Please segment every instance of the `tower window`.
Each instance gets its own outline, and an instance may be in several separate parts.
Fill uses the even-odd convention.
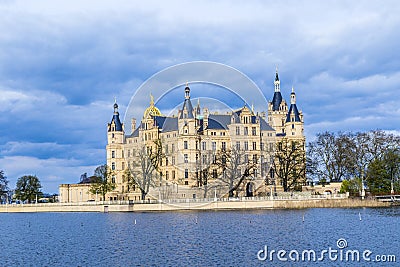
[[[202,142],[202,150],[206,150],[206,142]]]
[[[188,169],[185,169],[185,173],[184,176],[185,174],[185,179],[188,179]]]
[[[256,127],[252,127],[252,135],[255,136],[256,134]]]
[[[188,142],[186,141],[184,141],[184,149],[188,149]]]
[[[112,170],[115,170],[116,167],[115,162],[112,162]]]
[[[226,142],[222,142],[222,150],[225,151],[226,149]]]
[[[184,163],[188,163],[188,154],[184,154]]]
[[[114,158],[115,158],[115,151],[112,151],[111,155],[112,153],[111,157]]]

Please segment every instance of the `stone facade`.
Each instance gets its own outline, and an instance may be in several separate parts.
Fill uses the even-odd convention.
[[[282,138],[305,141],[303,130],[303,114],[296,107],[296,96],[293,89],[289,108],[281,94],[279,77],[277,71],[274,86],[275,90],[273,100],[268,103],[268,121],[264,112],[257,113],[246,105],[239,109],[222,114],[210,112],[206,106],[202,108],[199,102],[193,107],[188,84],[185,88],[182,108],[173,116],[164,116],[155,105],[153,97],[140,122],[136,126],[136,119],[131,117],[132,125],[129,133],[126,133],[124,125],[120,120],[117,102],[114,106],[114,113],[111,121],[107,126],[107,164],[113,171],[112,181],[116,183],[116,189],[107,195],[106,200],[139,200],[141,196],[139,188],[128,184],[126,178],[128,170],[132,170],[137,163],[139,152],[143,149],[157,149],[155,141],[160,141],[162,145],[162,158],[159,165],[158,172],[160,178],[156,189],[151,189],[148,198],[159,198],[225,197],[228,190],[221,185],[204,194],[204,185],[218,182],[216,170],[205,183],[204,170],[211,165],[219,151],[238,150],[242,154],[244,159],[255,163],[256,167],[254,172],[242,183],[242,187],[237,189],[239,196],[250,196],[257,195],[261,192],[269,191],[269,187],[265,188],[265,182],[270,176],[276,143]],[[64,184],[60,188],[60,195],[65,195],[65,188]],[[280,181],[274,181],[279,191]]]

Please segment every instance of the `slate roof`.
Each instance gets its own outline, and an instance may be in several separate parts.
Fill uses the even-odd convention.
[[[274,131],[274,130],[264,119],[260,117],[260,130],[263,131]]]
[[[294,114],[295,123],[296,122],[301,122],[300,118],[300,114],[297,108],[297,105],[295,104],[291,104],[289,111],[287,115],[286,122],[291,122],[291,115]]]
[[[208,129],[228,129],[228,126],[231,122],[231,115],[220,115],[210,114],[208,118]]]
[[[279,92],[275,92],[273,98],[272,102],[273,106],[273,111],[275,111],[279,110],[279,107],[281,103],[283,98],[282,97],[280,90]]]
[[[182,111],[180,115],[180,119],[184,119],[184,111],[187,110],[188,117],[186,117],[190,119],[194,118],[193,112],[193,108],[192,104],[190,100],[190,97],[189,99],[185,99],[182,109]]]

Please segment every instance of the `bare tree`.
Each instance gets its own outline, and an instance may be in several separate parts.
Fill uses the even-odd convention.
[[[238,196],[239,190],[243,185],[243,183],[253,175],[256,168],[256,163],[249,159],[249,155],[245,151],[237,149],[236,147],[233,147],[229,150],[222,150],[218,152],[214,161],[213,165],[217,167],[218,171],[218,176],[217,180],[222,184],[227,186],[229,191],[229,197]]]
[[[300,141],[291,141],[284,137],[281,141],[277,142],[277,148],[274,157],[273,163],[276,177],[281,180],[283,188],[285,192],[296,189],[296,187],[301,185],[305,183],[306,158],[305,157],[304,143]]]
[[[314,141],[309,143],[307,153],[308,170],[306,171],[313,177],[321,181],[336,182],[340,181],[349,176],[352,157],[352,150],[353,148],[351,138],[348,134],[339,133],[338,135],[330,132],[325,132],[323,133],[317,134],[317,139]]]
[[[159,173],[158,168],[163,157],[162,150],[161,140],[157,139],[152,146],[141,146],[136,152],[137,156],[135,160],[130,167],[131,173],[127,178],[129,186],[136,185],[140,188],[141,192],[141,199],[144,201],[151,187],[157,186],[157,183],[161,183],[161,176]]]

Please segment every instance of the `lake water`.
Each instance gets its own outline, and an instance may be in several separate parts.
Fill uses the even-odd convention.
[[[0,250],[2,266],[315,266],[399,266],[400,258],[400,208],[327,209],[283,210],[197,212],[151,213],[22,213],[0,214],[1,227]],[[357,261],[340,261],[340,251],[344,254],[347,250],[372,251],[367,259],[374,260],[376,255],[396,255],[396,263],[378,263],[361,259]],[[314,250],[319,258],[321,251],[330,249],[337,249],[338,260],[331,260],[326,253],[321,261],[306,258],[302,262],[301,255],[304,250]],[[271,250],[285,250],[286,262],[278,259],[276,254],[263,260],[265,245],[269,255]],[[290,251],[297,251],[300,255],[299,262],[291,260],[288,255]],[[347,242],[347,247],[339,248],[337,242],[340,238],[342,242]],[[291,257],[296,259],[296,253],[292,252]]]

